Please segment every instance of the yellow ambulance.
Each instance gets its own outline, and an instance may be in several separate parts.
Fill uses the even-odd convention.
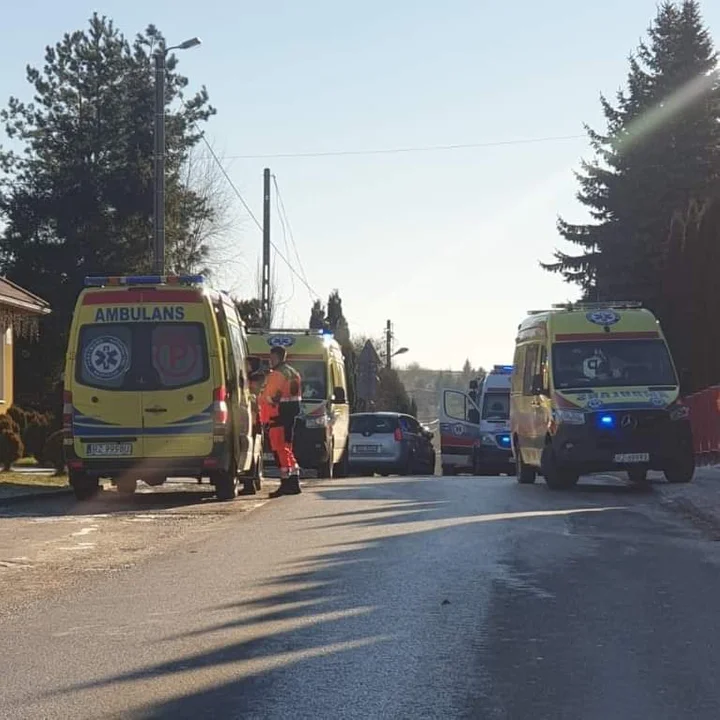
[[[242,475],[246,493],[259,489],[263,439],[254,435],[247,369],[247,340],[244,326],[230,297],[205,287],[202,276],[159,276],[87,277],[74,311],[66,357],[63,416],[65,453],[71,486],[79,499],[91,498],[98,490],[99,477],[110,477],[120,492],[133,493],[139,479],[150,485],[160,485],[169,477],[209,477],[219,499],[234,498]]]
[[[344,361],[340,345],[330,333],[320,330],[298,329],[250,329],[248,333],[248,346],[251,357],[258,359],[263,371],[268,369],[270,348],[275,345],[283,346],[287,352],[287,362],[300,373],[302,384],[302,402],[301,416],[296,420],[293,445],[297,460],[302,468],[316,470],[319,478],[345,477],[348,472],[348,442],[350,410],[348,400],[348,392]]]
[[[646,483],[648,470],[662,470],[670,483],[687,483],[693,478],[695,465],[688,407],[682,403],[677,372],[658,320],[637,302],[556,305],[550,310],[533,312],[518,327],[511,388],[511,438],[519,483],[533,483],[539,472],[551,488],[571,488],[583,474],[619,470],[627,471],[632,482]]]

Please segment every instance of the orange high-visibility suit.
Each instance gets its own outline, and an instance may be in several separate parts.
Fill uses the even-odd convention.
[[[301,407],[301,378],[299,373],[287,363],[281,363],[270,372],[260,395],[260,414],[261,420],[269,423],[269,437],[271,448],[276,455],[280,466],[281,478],[299,472],[299,467],[295,458],[292,447],[294,424]]]

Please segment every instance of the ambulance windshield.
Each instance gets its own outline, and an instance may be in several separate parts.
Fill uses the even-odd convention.
[[[290,359],[289,362],[301,375],[302,397],[304,401],[321,401],[327,399],[327,391],[326,366],[322,360],[310,360]]]
[[[555,388],[564,390],[572,388],[668,385],[677,385],[677,380],[666,344],[661,340],[592,340],[594,341],[556,343],[553,348],[553,369]]]
[[[510,396],[509,392],[487,392],[483,400],[482,419],[487,420],[505,420],[509,419],[510,400]]]
[[[90,324],[81,327],[76,366],[76,380],[83,385],[105,390],[128,391],[148,391],[179,388],[197,384],[209,378],[205,332],[201,323],[173,323]]]

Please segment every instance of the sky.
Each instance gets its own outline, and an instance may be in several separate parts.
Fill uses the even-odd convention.
[[[171,45],[199,35],[202,46],[179,53],[179,71],[190,78],[190,89],[206,85],[216,112],[205,132],[229,177],[258,220],[262,218],[262,175],[267,166],[276,177],[295,244],[284,230],[274,201],[271,238],[309,288],[273,253],[273,271],[279,303],[277,321],[286,327],[306,327],[313,299],[338,288],[352,333],[380,337],[389,318],[393,323],[396,346],[410,349],[397,361],[458,370],[468,358],[475,367],[511,362],[516,329],[527,311],[577,298],[577,290],[539,267],[558,248],[569,251],[554,227],[558,214],[573,222],[586,220],[573,174],[582,158],[591,158],[582,123],[602,130],[599,94],[613,96],[626,80],[628,54],[639,44],[656,11],[655,0],[606,0],[601,4],[563,0],[495,2],[484,0],[393,0],[353,3],[324,0],[278,0],[273,3],[173,0],[121,0],[90,5],[80,0],[26,0],[3,9],[7,31],[0,47],[0,104],[11,95],[29,99],[25,65],[41,65],[45,46],[59,41],[64,33],[85,28],[93,11],[106,15],[130,38],[153,22]],[[262,234],[229,187],[233,227],[214,255],[215,284],[243,298],[256,296]],[[720,38],[720,4],[705,1],[703,15],[717,42]],[[358,154],[354,151],[423,148],[450,145],[473,145],[456,149]]]

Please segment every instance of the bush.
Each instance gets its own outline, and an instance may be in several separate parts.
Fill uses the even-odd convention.
[[[64,448],[63,443],[64,434],[63,430],[59,430],[50,434],[47,439],[42,454],[44,461],[50,464],[56,471],[59,474],[63,472],[65,468]]]
[[[27,428],[29,417],[31,413],[18,406],[14,405],[7,411],[7,416],[13,419],[18,426],[20,435],[22,436]]]
[[[22,440],[19,434],[10,429],[7,426],[0,429],[0,463],[5,470],[9,470],[14,462],[23,456],[24,450]]]
[[[29,412],[27,425],[22,436],[26,456],[34,457],[41,463],[43,459],[43,451],[48,437],[51,433],[50,419],[48,415],[35,412]]]
[[[0,415],[0,430],[7,429],[21,436],[21,430],[19,425],[9,412],[6,414]]]

